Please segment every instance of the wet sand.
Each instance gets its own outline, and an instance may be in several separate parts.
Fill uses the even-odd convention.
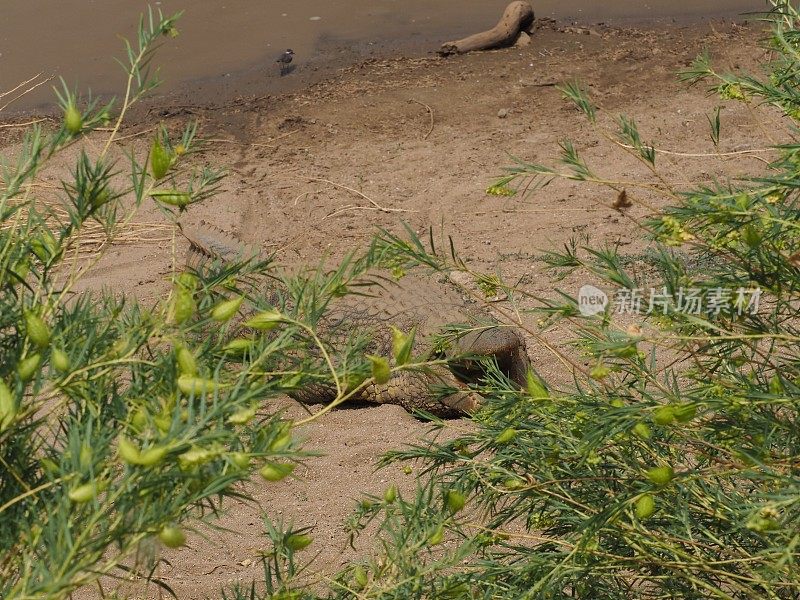
[[[199,102],[296,90],[330,75],[337,68],[371,56],[424,55],[435,50],[444,41],[492,27],[509,0],[294,0],[166,0],[150,3],[168,13],[186,9],[179,38],[167,40],[157,59],[165,84],[161,91],[180,94]],[[141,0],[5,0],[0,28],[0,90],[8,89],[39,72],[64,78],[71,86],[101,94],[118,93],[124,75],[112,57],[120,56],[123,48],[117,35],[134,36],[137,17],[149,4]],[[614,24],[659,20],[684,22],[712,17],[730,18],[767,7],[765,0],[654,0],[649,1],[611,0],[599,3],[594,0],[541,0],[533,3],[538,17],[553,17],[563,22],[603,22]],[[46,107],[54,99],[50,85],[43,86],[15,103],[11,110],[20,111]],[[296,51],[295,71],[281,78],[274,58],[288,46]]]

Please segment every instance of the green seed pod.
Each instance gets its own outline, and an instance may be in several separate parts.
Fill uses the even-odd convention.
[[[138,464],[147,467],[156,465],[162,462],[168,450],[166,447],[152,447],[141,452]]]
[[[167,205],[176,206],[180,208],[184,208],[193,201],[190,192],[182,192],[176,189],[158,189],[150,191],[150,194],[155,200]]]
[[[175,324],[180,325],[188,320],[196,312],[196,304],[191,292],[185,288],[181,286],[175,292],[171,309],[171,319]]]
[[[2,380],[0,380],[0,433],[6,429],[12,424],[16,417],[17,413],[17,408],[15,399],[6,383]]]
[[[169,548],[178,548],[185,545],[186,537],[183,531],[178,527],[174,525],[167,525],[160,530],[158,537],[162,544]]]
[[[399,366],[406,364],[410,358],[415,336],[415,328],[408,335],[391,325],[393,354],[396,364]]]
[[[279,324],[283,321],[284,317],[278,310],[270,310],[259,313],[244,323],[244,326],[253,329],[261,331],[266,331],[274,329]]]
[[[648,440],[650,439],[652,435],[650,427],[646,423],[642,422],[638,422],[633,428],[632,430],[634,434],[643,439]]]
[[[172,423],[172,418],[171,414],[162,412],[162,413],[154,417],[153,421],[160,433],[165,434],[170,430]]]
[[[234,465],[240,469],[247,469],[250,465],[251,460],[250,456],[246,453],[242,452],[232,452],[229,456]]]
[[[89,482],[73,488],[67,493],[70,500],[78,504],[89,502],[97,496],[98,490],[96,482]]]
[[[9,270],[15,277],[19,281],[24,281],[30,271],[30,262],[27,256],[23,256],[23,257],[17,260],[14,264]],[[18,281],[13,281],[14,284]]]
[[[778,374],[774,374],[769,381],[769,392],[774,395],[780,395],[784,393],[785,389],[782,382],[780,377]]]
[[[762,240],[761,234],[758,231],[752,224],[748,224],[743,230],[742,240],[752,249],[758,247]]]
[[[143,407],[139,407],[133,414],[131,418],[131,424],[136,431],[140,432],[147,426],[148,420],[148,415],[147,410]]]
[[[144,467],[152,467],[162,462],[167,453],[168,449],[162,446],[154,446],[145,450],[139,450],[136,445],[125,437],[120,436],[117,442],[117,452],[122,460],[128,464],[137,465]]]
[[[242,356],[253,347],[253,340],[244,338],[237,338],[227,343],[222,349],[225,353],[237,356]]]
[[[428,536],[427,541],[428,545],[434,546],[439,544],[443,541],[444,537],[444,524],[439,524],[432,534]]]
[[[692,420],[696,416],[697,412],[697,405],[688,403],[676,406],[674,410],[675,419],[681,423],[686,423]]]
[[[91,206],[93,210],[98,209],[106,204],[111,200],[112,196],[111,192],[106,186],[95,193],[91,193],[90,198]]]
[[[620,347],[612,349],[611,352],[614,356],[622,358],[631,358],[635,357],[638,353],[638,349],[635,343],[632,343],[627,345]]]
[[[509,490],[517,490],[521,489],[525,487],[525,482],[520,479],[516,478],[507,478],[503,483],[504,487]]]
[[[509,427],[502,431],[495,439],[495,443],[499,444],[503,444],[507,443],[511,441],[515,438],[517,434],[517,430]]]
[[[625,402],[620,398],[613,398],[609,403],[610,406],[614,408],[624,408],[625,406]]]
[[[360,565],[356,565],[353,570],[353,578],[359,589],[364,588],[368,583],[368,575],[364,568]]]
[[[665,486],[671,482],[674,477],[674,469],[670,466],[661,466],[659,467],[653,467],[647,471],[647,478],[654,484],[658,486]]]
[[[110,358],[119,358],[125,355],[128,351],[130,347],[130,340],[127,336],[123,336],[116,341],[111,347],[109,351]]]
[[[780,529],[780,522],[775,518],[771,516],[764,516],[761,514],[756,514],[749,518],[745,525],[749,529],[761,533],[773,531]]]
[[[19,361],[17,368],[17,374],[22,382],[28,382],[35,376],[38,371],[42,358],[40,354],[36,353]]]
[[[184,375],[193,376],[197,374],[197,365],[195,357],[189,349],[182,345],[177,347],[176,352],[176,359],[179,370]]]
[[[302,550],[307,547],[313,542],[313,538],[309,535],[305,534],[291,534],[286,540],[286,546],[290,549],[294,551],[298,551]]]
[[[54,348],[51,353],[51,363],[56,370],[61,373],[66,373],[70,371],[71,364],[69,356],[62,349]]]
[[[238,311],[245,297],[241,296],[240,297],[220,302],[217,306],[215,306],[211,313],[211,318],[216,321],[221,322],[226,322],[232,318]]]
[[[196,290],[199,282],[198,278],[195,274],[188,272],[181,272],[175,280],[175,283],[191,292]]]
[[[270,445],[269,450],[272,452],[280,452],[284,450],[290,446],[292,441],[292,435],[290,430],[277,436],[274,441]]]
[[[592,379],[597,380],[602,380],[606,378],[610,373],[610,369],[603,364],[599,364],[590,369],[589,375]]]
[[[59,244],[52,232],[49,228],[44,228],[41,232],[41,239],[50,257],[58,255],[60,253]]]
[[[40,237],[35,237],[30,241],[32,251],[37,258],[43,263],[47,263],[50,257],[50,253],[45,245],[44,240]]]
[[[550,398],[549,393],[543,382],[532,370],[528,370],[526,377],[526,388],[530,397],[535,400],[545,400]]]
[[[295,468],[295,464],[283,463],[266,463],[259,471],[260,475],[267,481],[276,482],[281,480],[290,475]]]
[[[192,448],[179,456],[179,460],[183,468],[207,463],[219,456],[220,452],[217,448],[211,449],[198,446],[193,446]]]
[[[664,426],[670,425],[675,419],[675,408],[671,405],[666,405],[655,410],[653,414],[653,420],[656,424]]]
[[[254,405],[247,408],[241,409],[228,417],[227,422],[234,425],[243,425],[249,423],[253,419],[257,412],[258,406]]]
[[[645,520],[654,514],[655,510],[655,500],[653,496],[649,494],[644,494],[635,502],[635,515],[640,520]]]
[[[24,316],[25,326],[28,337],[38,348],[43,349],[49,346],[51,334],[49,328],[41,317],[32,310],[24,310]]]
[[[138,447],[124,436],[120,436],[118,439],[118,445],[117,449],[119,457],[125,462],[131,464],[140,464],[141,456],[141,452]]]
[[[60,469],[58,464],[54,461],[48,458],[42,458],[40,461],[41,466],[45,473],[53,477],[60,473]]]
[[[737,206],[739,210],[744,211],[748,210],[750,203],[750,199],[748,193],[742,192],[735,197],[736,206]]]
[[[150,152],[150,162],[151,172],[155,180],[160,180],[166,175],[171,165],[171,158],[169,154],[162,144],[159,135],[156,135],[153,141]]]
[[[390,485],[385,491],[383,495],[383,499],[385,503],[390,504],[394,503],[397,497],[397,487],[394,485]]]
[[[446,501],[446,505],[449,511],[454,514],[462,510],[465,505],[466,501],[464,494],[457,490],[452,489],[447,491],[445,499]]]
[[[379,356],[367,355],[367,359],[371,362],[372,370],[372,377],[376,384],[381,385],[386,384],[391,378],[391,369],[388,361],[384,358]]]
[[[203,394],[209,393],[222,388],[225,386],[210,379],[208,379],[186,375],[182,375],[177,379],[177,384],[180,391],[185,394],[199,396]]]
[[[82,470],[87,470],[91,467],[93,460],[93,454],[91,446],[88,443],[84,442],[81,445],[79,459],[79,463]]]
[[[470,585],[462,582],[456,585],[451,585],[441,591],[438,596],[441,600],[461,600],[467,598],[473,598]]]
[[[64,112],[64,127],[70,134],[75,135],[81,132],[83,124],[81,112],[70,102]]]

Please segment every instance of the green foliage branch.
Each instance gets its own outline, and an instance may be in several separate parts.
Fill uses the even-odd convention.
[[[682,76],[688,83],[710,82],[710,91],[725,101],[742,102],[754,111],[776,106],[788,121],[787,142],[773,146],[763,174],[686,189],[667,180],[658,169],[660,149],[644,140],[633,118],[618,117],[613,130],[579,84],[564,85],[563,93],[610,144],[639,160],[648,177],[625,182],[603,174],[583,158],[576,144],[565,140],[559,166],[518,162],[487,191],[502,196],[533,190],[559,177],[604,186],[619,194],[614,207],[636,222],[654,241],[643,271],[615,247],[598,249],[574,239],[563,251],[548,251],[543,258],[558,276],[582,273],[613,288],[662,287],[667,309],[633,324],[609,310],[596,316],[583,316],[574,297],[565,291],[538,301],[543,331],[525,325],[523,305],[537,297],[516,285],[472,271],[454,252],[440,252],[411,233],[404,237],[383,233],[374,243],[395,270],[424,269],[441,275],[457,271],[469,274],[478,288],[506,292],[516,310],[507,311],[507,321],[526,328],[533,339],[545,341],[547,329],[557,324],[574,331],[573,350],[556,355],[566,368],[564,376],[549,382],[531,372],[526,390],[518,390],[492,366],[479,391],[490,401],[474,418],[475,427],[388,454],[381,463],[401,462],[421,475],[418,493],[365,497],[348,523],[354,541],[369,528],[377,528],[380,550],[344,569],[324,591],[287,583],[293,598],[661,598],[790,599],[800,595],[800,323],[799,148],[794,140],[800,105],[800,12],[787,0],[772,0],[769,15],[771,59],[762,76],[718,73],[704,55]],[[760,307],[754,312],[732,303],[693,314],[680,310],[680,289],[762,291]],[[722,127],[718,108],[709,119],[717,155]],[[665,198],[670,206],[658,210],[649,198]],[[446,422],[433,422],[434,430],[450,430]]]
[[[316,383],[336,388],[335,406],[375,380],[375,360],[381,362],[381,378],[398,368],[421,368],[425,364],[388,365],[388,357],[365,357],[368,336],[336,334],[336,343],[320,335],[319,326],[331,302],[367,283],[377,259],[370,254],[349,257],[333,270],[321,266],[289,277],[277,272],[268,258],[242,256],[239,260],[203,263],[192,269],[173,264],[168,295],[151,306],[117,294],[87,291],[82,282],[135,219],[145,202],[155,202],[171,225],[174,249],[180,215],[219,191],[225,172],[199,163],[196,154],[202,143],[192,122],[176,134],[159,125],[144,157],[140,146],[122,147],[119,134],[130,108],[160,84],[151,61],[162,37],[177,35],[176,18],[151,10],[140,20],[136,41],[125,41],[125,93],[119,105],[81,98],[65,84],[57,92],[64,120],[52,131],[34,123],[11,154],[0,159],[0,597],[10,599],[62,598],[89,585],[101,586],[102,577],[151,582],[172,593],[158,575],[162,547],[179,547],[186,543],[186,530],[214,526],[226,499],[249,500],[241,485],[257,471],[270,486],[289,476],[305,455],[294,432],[298,424],[265,407],[264,400]],[[280,525],[269,530],[294,549],[311,542],[305,530]],[[54,188],[43,176],[76,155],[71,171]],[[105,135],[101,151],[93,141]],[[302,422],[318,418],[328,407]]]

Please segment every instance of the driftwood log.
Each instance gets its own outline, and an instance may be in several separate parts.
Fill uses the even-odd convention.
[[[459,40],[444,43],[438,53],[444,56],[455,54],[460,54],[476,50],[482,50],[514,45],[522,33],[531,33],[535,19],[533,9],[528,2],[517,0],[509,4],[506,8],[501,19],[494,28]]]

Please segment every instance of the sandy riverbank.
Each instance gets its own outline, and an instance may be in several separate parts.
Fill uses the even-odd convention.
[[[630,157],[613,148],[562,99],[554,84],[575,79],[585,82],[609,118],[622,112],[637,118],[644,138],[673,153],[713,154],[706,117],[721,100],[708,96],[702,86],[687,89],[674,75],[706,47],[721,69],[755,69],[760,56],[757,27],[717,24],[638,29],[545,27],[536,33],[530,46],[449,58],[376,60],[344,69],[333,78],[281,97],[245,98],[224,103],[150,104],[122,134],[145,132],[159,119],[176,131],[189,119],[198,119],[203,136],[213,140],[198,159],[231,168],[224,192],[216,199],[190,210],[189,218],[205,219],[275,253],[279,263],[290,266],[317,262],[325,254],[333,260],[367,241],[379,226],[400,232],[402,221],[422,232],[432,225],[451,235],[463,258],[489,272],[496,271],[538,293],[549,294],[554,287],[537,258],[543,250],[561,246],[571,238],[589,234],[595,244],[618,243],[633,255],[647,247],[635,225],[611,207],[614,198],[607,190],[571,183],[555,183],[524,198],[491,197],[483,192],[513,155],[529,161],[553,163],[559,139],[571,138],[588,161],[607,177],[641,182],[649,176]],[[301,525],[314,525],[319,568],[330,574],[352,558],[341,526],[359,491],[380,493],[391,481],[409,489],[414,478],[395,469],[373,473],[373,461],[382,452],[413,441],[428,429],[397,407],[337,411],[307,430],[308,448],[325,454],[309,461],[299,480],[278,487],[255,481],[249,490],[267,511]],[[223,583],[257,577],[261,570],[253,562],[265,543],[259,533],[259,507],[235,506],[221,522],[232,531],[192,537],[189,548],[167,554],[172,566],[162,570],[163,579],[183,598],[213,597]],[[170,244],[137,242],[115,246],[84,283],[85,288],[113,287],[151,303],[163,293],[171,263]],[[658,161],[665,177],[682,187],[758,169],[760,164],[746,155],[700,158],[662,153]],[[768,142],[750,112],[736,105],[724,108],[722,152],[762,147]],[[546,351],[532,344],[530,350],[537,368],[547,375],[556,371]],[[0,130],[2,151],[16,143],[17,129]],[[162,218],[150,206],[140,216],[144,223]],[[640,197],[658,207],[666,201],[646,193]],[[130,138],[144,151],[147,135]],[[647,211],[637,205],[628,214],[641,218]],[[569,292],[579,282],[570,280],[561,285]],[[394,212],[377,211],[367,198]],[[555,331],[551,338],[564,343],[564,332]]]

